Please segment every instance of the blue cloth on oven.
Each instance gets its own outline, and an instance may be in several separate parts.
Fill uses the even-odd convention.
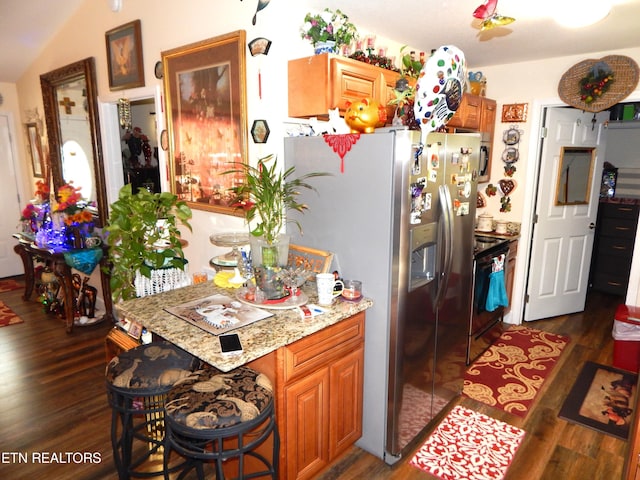
[[[487,311],[491,312],[502,306],[507,308],[508,304],[508,300],[505,283],[504,269],[500,269],[489,274],[489,286],[487,296],[486,305],[485,307]]]

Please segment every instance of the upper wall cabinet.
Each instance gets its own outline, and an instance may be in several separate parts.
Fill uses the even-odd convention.
[[[482,183],[490,180],[492,157],[492,149],[496,118],[496,100],[467,93],[464,93],[459,107],[455,114],[446,125],[447,131],[451,133],[460,132],[482,132],[486,134],[483,140],[482,153],[485,164],[481,166],[478,182]]]
[[[288,61],[288,112],[290,117],[317,117],[324,120],[328,119],[328,110],[338,108],[342,116],[346,110],[348,102],[356,102],[368,96],[385,105],[395,97],[393,91],[396,81],[400,77],[398,73],[335,54],[322,54]],[[387,106],[388,123],[393,118],[394,106]]]
[[[463,128],[471,130],[478,130],[480,126],[482,97],[475,95],[465,93],[457,111],[447,124],[447,127],[452,127]]]

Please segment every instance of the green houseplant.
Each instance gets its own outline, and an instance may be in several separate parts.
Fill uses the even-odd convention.
[[[256,166],[245,164],[233,164],[237,167],[224,173],[243,173],[244,182],[231,189],[235,196],[233,205],[244,210],[244,215],[254,240],[252,244],[252,259],[256,279],[268,298],[278,298],[284,295],[281,282],[275,285],[271,282],[277,275],[279,267],[286,265],[288,254],[288,243],[283,247],[280,242],[282,231],[288,221],[295,224],[301,232],[303,226],[296,220],[287,220],[286,212],[291,210],[303,213],[308,207],[297,200],[302,188],[316,191],[314,187],[307,182],[310,178],[329,175],[325,173],[316,172],[310,173],[294,178],[295,167],[290,167],[283,171],[279,170],[274,154],[259,159]]]
[[[109,246],[110,282],[114,300],[135,298],[134,280],[137,271],[149,279],[152,270],[164,267],[184,268],[186,264],[180,240],[179,224],[191,229],[189,221],[193,213],[185,202],[179,201],[177,196],[168,192],[152,193],[142,188],[134,195],[130,183],[121,188],[118,199],[111,206],[111,212],[105,228],[107,233],[106,241]]]

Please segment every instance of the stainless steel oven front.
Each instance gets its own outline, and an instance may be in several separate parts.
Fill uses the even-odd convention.
[[[477,237],[476,242],[476,250],[474,258],[474,278],[472,311],[469,326],[469,336],[466,361],[468,365],[477,359],[503,332],[504,307],[500,306],[492,311],[486,309],[487,296],[489,291],[490,277],[494,263],[494,259],[498,258],[502,255],[503,266],[506,266],[509,249],[509,242],[505,239],[486,237]]]

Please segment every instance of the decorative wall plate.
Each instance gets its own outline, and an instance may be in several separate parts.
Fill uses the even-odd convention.
[[[518,161],[519,157],[519,151],[517,148],[513,147],[507,147],[509,148],[505,149],[502,155],[502,160],[506,163],[513,163]]]
[[[503,142],[507,145],[514,145],[520,142],[520,131],[514,128],[510,128],[504,132],[503,138]]]

